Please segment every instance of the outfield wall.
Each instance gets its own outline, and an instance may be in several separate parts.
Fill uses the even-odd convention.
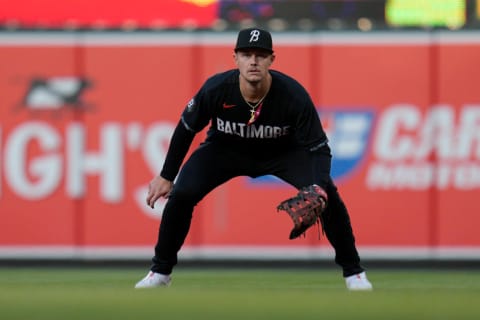
[[[0,258],[112,258],[143,259],[151,256],[163,205],[161,200],[154,211],[146,206],[144,198],[149,180],[160,171],[172,132],[185,105],[208,76],[234,66],[232,56],[235,33],[168,32],[156,33],[0,33]],[[475,32],[435,33],[273,33],[277,59],[272,67],[296,77],[310,92],[329,135],[334,153],[333,176],[349,208],[358,246],[364,258],[480,259],[479,209],[480,169],[480,34]],[[293,189],[268,176],[257,180],[238,178],[214,191],[195,210],[192,228],[182,253],[183,258],[324,259],[333,255],[327,240],[312,229],[304,239],[288,240],[291,223],[287,215],[275,212],[276,204],[294,193]],[[194,142],[201,142],[204,132]]]

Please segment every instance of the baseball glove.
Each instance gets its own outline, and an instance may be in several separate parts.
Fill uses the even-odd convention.
[[[327,200],[328,198],[326,192],[319,186],[314,184],[310,186],[302,188],[297,195],[282,202],[278,205],[277,210],[278,211],[282,210],[287,212],[293,221],[294,227],[291,231],[289,239],[294,239],[303,234],[308,228],[317,223],[322,224],[322,231],[323,227],[322,213],[325,209],[327,205]]]

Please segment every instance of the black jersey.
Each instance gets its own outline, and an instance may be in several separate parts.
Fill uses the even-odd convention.
[[[162,171],[161,176],[169,180],[173,181],[192,142],[196,133],[201,132],[210,122],[210,127],[207,134],[206,142],[213,142],[222,143],[227,147],[236,148],[240,150],[263,150],[268,153],[273,150],[288,150],[294,146],[302,146],[311,151],[315,151],[327,145],[327,138],[320,121],[318,114],[308,93],[296,80],[280,72],[271,70],[272,81],[270,89],[262,102],[254,109],[255,115],[252,123],[252,108],[244,99],[240,92],[239,75],[238,69],[233,69],[213,76],[209,78],[187,105],[173,134]]]
[[[278,71],[270,70],[272,78],[271,88],[263,100],[253,112],[257,112],[252,124],[252,108],[244,99],[240,91],[238,68],[215,75],[208,79],[195,96],[189,102],[182,115],[182,122],[187,129],[195,133],[201,131],[210,123],[210,127],[207,134],[207,141],[223,141],[233,146],[240,144],[267,146],[273,144],[300,144],[310,149],[314,149],[319,146],[326,143],[327,138],[319,119],[318,114],[309,95],[302,85],[292,78]]]

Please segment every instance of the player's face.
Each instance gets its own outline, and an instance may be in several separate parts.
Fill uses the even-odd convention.
[[[267,78],[269,68],[274,60],[275,56],[269,52],[264,50],[258,49],[244,49],[236,52],[234,55],[235,62],[240,72],[240,76],[248,82],[251,83],[258,83]]]

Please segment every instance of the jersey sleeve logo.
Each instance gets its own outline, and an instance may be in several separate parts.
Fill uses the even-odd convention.
[[[187,112],[192,112],[194,108],[195,104],[195,101],[193,97],[188,103],[186,107]]]

